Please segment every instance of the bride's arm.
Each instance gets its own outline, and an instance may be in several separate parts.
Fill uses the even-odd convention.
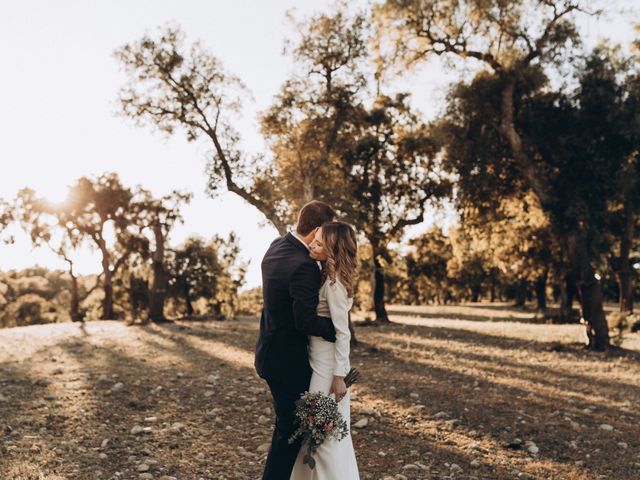
[[[346,289],[338,280],[332,285],[330,282],[326,290],[327,301],[331,316],[332,321],[334,325],[336,334],[335,349],[335,363],[334,376],[345,377],[349,371],[350,367],[349,355],[350,351],[350,340],[351,336],[349,328],[349,318],[350,300]]]

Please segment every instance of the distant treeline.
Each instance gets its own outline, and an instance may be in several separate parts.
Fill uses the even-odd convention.
[[[166,265],[169,276],[163,318],[180,318],[191,317],[216,319],[220,320],[233,317],[238,309],[238,289],[243,281],[245,265],[238,262],[236,241],[233,236],[226,240],[215,238],[209,242],[197,237],[189,238],[180,246],[170,251]],[[103,305],[104,293],[97,275],[79,275],[73,279],[68,271],[52,270],[37,266],[30,268],[0,272],[0,327],[9,327],[86,320],[103,318]],[[113,276],[113,318],[133,321],[149,321],[149,304],[151,295],[152,273],[148,265],[128,263]],[[78,311],[71,312],[73,288],[77,289]]]
[[[61,203],[52,203],[29,188],[23,188],[12,202],[5,202],[5,225],[16,222],[28,234],[34,246],[47,247],[67,263],[67,272],[50,272],[44,269],[34,269],[0,274],[0,310],[3,326],[9,326],[65,319],[71,320],[128,318],[159,322],[165,320],[168,311],[171,316],[205,314],[220,318],[231,317],[235,314],[237,291],[244,279],[246,265],[239,261],[239,247],[234,233],[225,239],[216,236],[207,241],[198,237],[189,238],[181,245],[174,247],[169,244],[171,229],[181,218],[180,207],[191,199],[191,194],[175,192],[158,199],[139,186],[133,189],[124,186],[115,172],[94,178],[83,177],[70,187],[67,199]],[[87,277],[77,275],[76,268],[77,251],[87,245],[99,253],[98,275]]]

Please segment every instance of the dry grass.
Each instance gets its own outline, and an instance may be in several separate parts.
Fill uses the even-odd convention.
[[[586,353],[576,344],[582,333],[581,326],[536,324],[532,314],[501,305],[480,304],[444,307],[391,307],[392,325],[358,328],[360,346],[353,351],[352,362],[363,371],[363,382],[354,387],[353,421],[366,417],[370,424],[353,432],[362,478],[454,479],[640,479],[640,355],[630,349],[602,354]],[[247,318],[231,322],[194,322],[156,326],[127,326],[118,322],[90,322],[82,329],[73,323],[0,330],[0,428],[0,479],[138,479],[138,466],[144,462],[155,480],[167,475],[181,479],[259,479],[265,455],[257,447],[270,441],[272,414],[267,386],[253,373],[253,349],[257,332],[256,320]],[[537,444],[537,454],[521,448],[516,439]],[[632,334],[624,347],[638,349],[638,334]],[[149,430],[138,435],[130,432],[136,424]],[[609,424],[614,430],[602,430],[601,424]]]

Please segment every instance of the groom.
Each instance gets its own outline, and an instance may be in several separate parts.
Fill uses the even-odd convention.
[[[279,238],[272,243],[262,261],[263,295],[263,307],[256,350],[255,367],[258,374],[267,381],[273,398],[276,416],[276,422],[262,480],[289,480],[300,446],[300,440],[290,445],[288,440],[295,430],[294,421],[295,401],[309,388],[311,373],[307,351],[308,335],[317,336],[335,342],[335,330],[330,318],[317,316],[316,309],[318,305],[321,274],[318,264],[309,257],[309,247],[317,230],[323,223],[334,220],[334,212],[330,206],[320,201],[312,201],[304,206],[299,213],[296,231]]]

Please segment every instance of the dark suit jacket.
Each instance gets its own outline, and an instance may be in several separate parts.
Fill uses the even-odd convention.
[[[330,341],[335,341],[335,330],[330,318],[318,316],[316,310],[318,305],[321,274],[317,263],[309,257],[309,250],[290,233],[273,241],[264,257],[261,266],[262,270],[263,304],[259,335],[256,348],[255,365],[256,371],[262,378],[292,385],[308,385],[311,375],[307,349],[309,335],[322,337]]]

